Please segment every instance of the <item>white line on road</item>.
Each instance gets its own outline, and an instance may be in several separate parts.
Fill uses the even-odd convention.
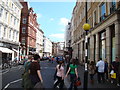
[[[23,79],[20,79],[13,81],[7,84],[3,89],[4,90],[10,86],[10,84],[11,84],[21,81]]]
[[[4,71],[6,72],[0,73],[0,75],[1,75],[6,73],[10,71],[8,70]]]

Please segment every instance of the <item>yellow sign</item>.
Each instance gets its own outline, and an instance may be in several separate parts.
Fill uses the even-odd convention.
[[[85,30],[89,30],[91,28],[90,24],[87,23],[83,25],[83,29]]]

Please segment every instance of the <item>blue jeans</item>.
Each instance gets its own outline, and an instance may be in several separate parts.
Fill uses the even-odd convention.
[[[70,74],[70,79],[71,83],[69,89],[70,90],[72,90],[73,86],[74,86],[74,90],[77,90],[77,86],[74,85],[75,82],[76,76],[75,74]]]

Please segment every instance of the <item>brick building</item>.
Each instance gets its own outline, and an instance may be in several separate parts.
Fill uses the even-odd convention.
[[[20,46],[21,53],[22,55],[26,55],[31,54],[31,53],[36,51],[36,36],[37,30],[39,27],[38,23],[37,22],[37,15],[34,13],[33,8],[29,8],[28,3],[29,2],[22,2],[20,3],[24,6],[23,7],[21,15],[20,31],[20,38],[21,48]]]

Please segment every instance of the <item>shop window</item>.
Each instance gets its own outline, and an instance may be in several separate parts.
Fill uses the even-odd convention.
[[[100,35],[100,58],[102,58],[104,60],[106,57],[106,32],[102,32]]]

